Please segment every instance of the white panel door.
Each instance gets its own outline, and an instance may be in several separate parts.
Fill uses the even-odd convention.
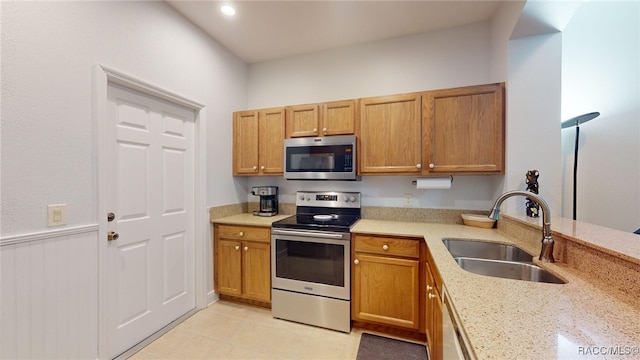
[[[195,307],[194,218],[194,114],[192,110],[113,84],[108,85],[107,141],[109,145],[108,178],[98,180],[107,182],[107,209],[116,216],[108,225],[108,230],[118,234],[117,240],[108,241],[108,311],[109,331],[108,336],[109,356],[115,357]]]

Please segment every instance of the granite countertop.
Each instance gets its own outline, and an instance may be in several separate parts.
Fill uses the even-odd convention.
[[[255,216],[250,213],[242,213],[214,219],[210,219],[212,223],[232,225],[257,226],[261,226],[270,227],[273,222],[281,220],[293,215],[280,214],[273,216],[267,217],[259,216]]]
[[[640,348],[640,311],[638,304],[614,296],[604,288],[596,286],[588,278],[561,263],[539,265],[565,280],[567,284],[550,284],[506,279],[477,275],[460,268],[443,244],[441,239],[447,237],[489,240],[516,245],[535,255],[539,254],[539,248],[533,248],[494,229],[483,229],[459,225],[404,222],[362,219],[352,229],[353,233],[422,237],[428,246],[458,315],[473,352],[478,359],[564,359],[587,358],[638,358]]]

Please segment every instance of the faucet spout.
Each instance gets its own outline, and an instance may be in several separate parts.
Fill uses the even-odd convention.
[[[551,226],[550,222],[551,216],[549,207],[545,200],[538,195],[530,192],[518,190],[515,190],[504,193],[497,198],[488,217],[495,220],[499,220],[500,209],[502,202],[508,198],[514,196],[522,196],[531,198],[541,206],[543,214],[542,241],[542,248],[539,256],[539,260],[545,262],[555,262],[553,255],[554,240],[551,234]]]

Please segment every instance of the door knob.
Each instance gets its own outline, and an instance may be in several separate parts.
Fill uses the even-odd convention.
[[[118,240],[119,236],[119,234],[115,232],[111,231],[109,231],[107,237],[109,242],[110,241]]]
[[[359,260],[357,259],[355,259],[354,262],[355,265],[358,265],[359,264]]]

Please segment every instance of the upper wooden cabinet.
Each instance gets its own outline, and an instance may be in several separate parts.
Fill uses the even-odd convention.
[[[423,165],[423,174],[453,173],[492,174],[504,174],[504,83],[493,84],[464,87],[426,92],[423,96]]]
[[[233,175],[283,175],[283,154],[285,130],[285,108],[280,108],[267,109],[238,112],[234,113],[233,126]]]
[[[420,174],[422,170],[421,125],[421,94],[416,93],[391,96],[377,97],[361,99],[360,104],[359,135],[358,133],[359,146],[358,150],[359,174],[364,175],[389,174]]]
[[[292,106],[287,107],[286,134],[286,138],[303,137],[318,137],[325,136],[355,134],[356,104],[356,100],[347,100],[319,104],[315,104]]]
[[[356,100],[347,100],[345,101],[340,101],[325,103],[321,105],[322,131],[322,135],[326,136],[337,135],[347,135],[355,133],[356,115]]]
[[[313,137],[318,136],[319,122],[318,104],[311,104],[307,105],[290,106],[286,108],[287,115],[286,126],[286,138],[299,137]]]

